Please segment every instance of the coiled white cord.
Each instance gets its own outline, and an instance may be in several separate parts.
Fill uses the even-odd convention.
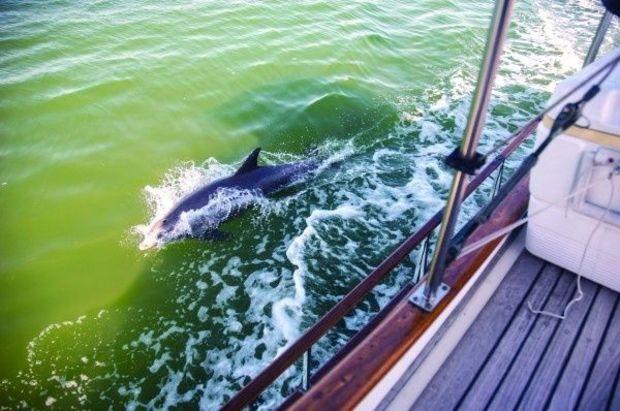
[[[529,219],[541,214],[551,208],[559,205],[585,192],[604,181],[611,180],[616,174],[620,174],[620,169],[618,167],[611,171],[609,175],[603,178],[598,179],[584,187],[574,191],[569,195],[558,200],[521,219],[474,242],[464,247],[456,259],[460,258],[484,246],[494,240],[501,237],[526,223]]]
[[[614,174],[618,171],[614,170],[609,175],[607,179],[610,183],[611,188],[608,202],[606,208],[594,227],[589,236],[582,254],[577,272],[577,294],[565,307],[561,315],[547,311],[532,308],[531,300],[527,302],[529,310],[533,313],[563,320],[566,318],[571,307],[582,299],[584,295],[581,286],[582,270],[584,261],[593,238],[595,234],[602,224],[602,223],[609,213],[614,196],[615,187],[613,183]]]
[[[614,165],[604,165],[614,167],[606,177],[598,179],[591,183],[554,202],[519,220],[463,248],[461,252],[457,258],[464,256],[484,246],[494,240],[503,236],[524,224],[530,219],[583,193],[604,181],[609,181],[611,186],[609,198],[606,208],[594,227],[589,236],[582,254],[577,272],[577,294],[565,307],[562,314],[558,314],[533,308],[531,301],[527,302],[529,310],[533,313],[560,319],[565,319],[568,312],[572,306],[583,298],[583,292],[581,286],[581,281],[583,264],[592,240],[594,236],[611,209],[611,207],[615,193],[614,179],[620,172],[620,166]]]

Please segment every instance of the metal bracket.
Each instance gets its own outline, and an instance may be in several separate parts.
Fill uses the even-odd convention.
[[[444,161],[449,166],[464,173],[471,175],[475,175],[477,170],[485,164],[486,160],[486,156],[478,152],[474,152],[472,158],[468,158],[462,155],[460,148],[456,148],[453,152],[446,157]]]
[[[416,289],[409,299],[412,304],[427,312],[431,312],[448,293],[450,291],[450,287],[446,283],[441,283],[438,287],[434,295],[430,300],[426,298],[425,292],[428,285],[424,284]]]

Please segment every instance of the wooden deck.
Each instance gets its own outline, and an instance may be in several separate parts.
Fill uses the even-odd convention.
[[[620,409],[620,307],[617,293],[582,278],[584,298],[574,306],[564,321],[532,314],[527,307],[527,302],[553,312],[560,312],[576,292],[576,276],[539,259],[524,251],[515,263],[493,296],[413,406],[413,410],[480,410],[484,409],[499,410],[567,410],[580,409],[587,410]]]

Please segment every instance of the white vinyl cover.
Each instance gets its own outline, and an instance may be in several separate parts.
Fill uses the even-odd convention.
[[[612,169],[620,165],[620,151],[615,143],[615,148],[598,144],[592,141],[572,136],[570,128],[566,133],[555,138],[541,155],[531,174],[529,212],[532,216],[528,223],[526,246],[531,253],[573,272],[579,272],[584,276],[620,292],[620,175],[610,181],[607,177]],[[585,106],[584,112],[589,128],[594,131],[602,131],[620,139],[620,65],[618,65],[602,86],[599,94]],[[582,71],[558,84],[552,100],[564,94],[615,56],[620,55],[620,48],[587,67]],[[536,147],[547,137],[549,130],[542,122],[537,129]],[[567,102],[575,101],[594,83],[590,83]],[[553,119],[564,104],[550,114]],[[580,193],[569,200],[561,201],[576,192]],[[533,215],[542,208],[549,208],[540,214]]]

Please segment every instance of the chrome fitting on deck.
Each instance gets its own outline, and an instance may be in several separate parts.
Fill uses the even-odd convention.
[[[416,289],[409,299],[412,304],[425,311],[431,312],[448,293],[450,291],[450,287],[446,283],[441,283],[434,293],[428,297],[427,295],[426,288],[428,287],[428,283],[424,283]]]

